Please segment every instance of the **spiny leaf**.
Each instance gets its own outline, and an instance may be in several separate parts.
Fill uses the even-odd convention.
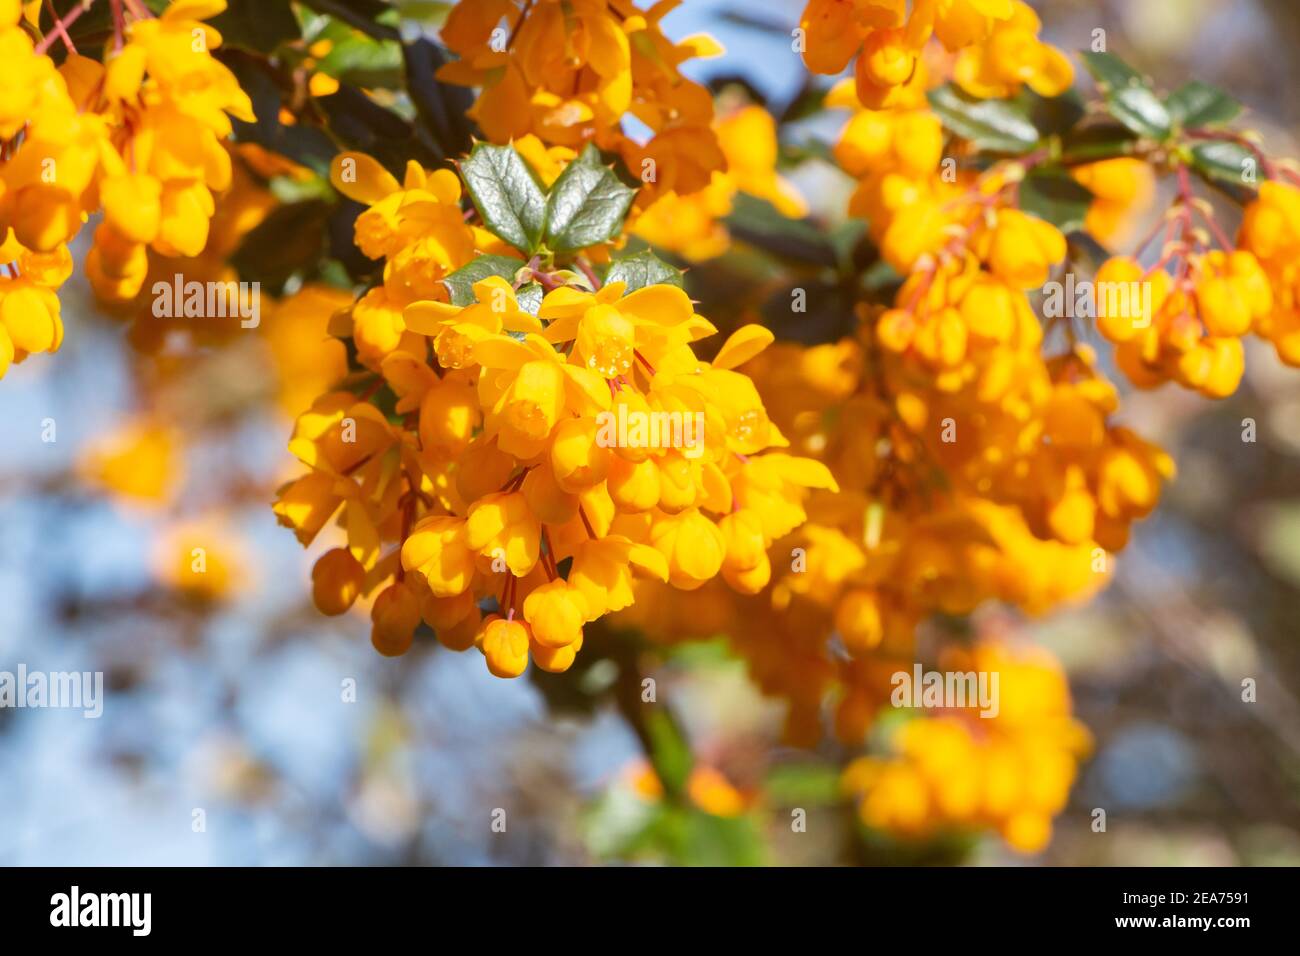
[[[1242,105],[1222,90],[1200,81],[1191,81],[1178,89],[1166,99],[1165,104],[1173,120],[1184,128],[1196,128],[1226,123],[1235,118],[1242,110]]]
[[[1197,145],[1191,151],[1193,167],[1205,180],[1239,198],[1246,198],[1261,174],[1256,157],[1252,151],[1239,143],[1227,141],[1216,141]]]
[[[623,184],[612,169],[603,164],[595,147],[589,144],[580,155],[569,164],[556,180],[547,198],[545,224],[546,244],[554,252],[570,252],[610,240],[618,234],[635,195],[635,190]]]
[[[1112,54],[1083,51],[1084,62],[1104,95],[1111,114],[1127,127],[1140,135],[1162,140],[1170,134],[1172,123],[1169,112],[1144,77],[1122,60]]]
[[[494,255],[483,255],[444,277],[442,281],[449,291],[451,304],[462,307],[474,304],[475,300],[473,289],[475,283],[491,276],[499,276],[512,281],[523,263],[517,259]]]
[[[514,148],[480,143],[475,146],[470,155],[461,165],[461,173],[473,202],[488,229],[524,253],[533,253],[539,244],[545,224],[547,200],[531,169]]]
[[[667,284],[679,287],[683,286],[682,271],[664,262],[648,250],[615,261],[610,267],[605,277],[605,283],[620,281],[626,283],[628,293],[655,284]]]
[[[972,97],[950,83],[929,92],[928,97],[932,107],[949,130],[980,148],[1001,153],[1019,154],[1030,151],[1040,139],[1038,130],[1025,111],[1024,105],[997,99],[984,100]]]

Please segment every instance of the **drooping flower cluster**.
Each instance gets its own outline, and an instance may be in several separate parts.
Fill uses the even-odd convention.
[[[804,63],[815,73],[837,75],[852,61],[857,97],[869,109],[895,107],[920,64],[923,49],[930,38],[936,36],[947,50],[957,54],[953,79],[974,97],[1003,97],[1014,95],[1024,84],[1043,96],[1055,96],[1069,88],[1073,79],[1073,66],[1061,52],[1037,39],[1042,24],[1031,8],[1019,0],[915,0],[909,5],[907,0],[809,0],[801,18]]]
[[[1300,202],[1300,189],[1280,181],[1264,181],[1257,197],[1246,206],[1236,245],[1220,229],[1208,204],[1193,196],[1184,175],[1178,200],[1163,218],[1165,242],[1158,261],[1145,269],[1133,254],[1110,258],[1097,270],[1097,327],[1100,334],[1115,345],[1116,364],[1138,388],[1152,388],[1171,380],[1211,398],[1224,398],[1236,392],[1245,370],[1244,337],[1253,333],[1272,343],[1282,361],[1295,366],[1299,357],[1287,341],[1296,326],[1293,289],[1299,250],[1293,238]],[[1198,215],[1211,228],[1209,233],[1194,227]]]
[[[686,195],[704,189],[725,161],[711,127],[714,105],[707,89],[681,75],[679,66],[690,58],[717,55],[722,49],[706,35],[673,42],[663,34],[660,22],[681,0],[660,0],[645,11],[627,0],[477,0],[456,4],[442,29],[442,41],[461,58],[439,69],[439,79],[481,89],[471,114],[489,141],[503,143],[532,134],[548,144],[577,148],[590,140],[604,151],[621,155],[627,167],[646,184],[644,202],[666,190]],[[654,134],[643,144],[625,133],[622,122],[630,115]]]
[[[842,782],[846,791],[858,799],[861,818],[870,827],[910,839],[987,827],[997,830],[1012,848],[1025,853],[1039,852],[1050,841],[1053,817],[1065,807],[1079,760],[1090,748],[1090,735],[1071,715],[1069,685],[1058,662],[1045,650],[986,639],[969,651],[953,651],[944,662],[946,672],[998,675],[997,711],[982,711],[977,704],[931,712],[903,721],[893,732],[888,755],[860,757],[846,768]]]
[[[1270,310],[1253,309],[1254,331],[1273,345],[1279,358],[1289,366],[1300,367],[1300,187],[1279,181],[1269,181],[1261,184],[1258,197],[1246,207],[1238,239],[1239,252],[1252,253],[1268,278],[1272,302]],[[1256,284],[1248,290],[1238,281],[1225,290],[1232,299],[1254,301],[1257,305],[1266,298]]]
[[[290,448],[313,471],[281,489],[276,513],[307,544],[337,512],[349,546],[326,553],[312,576],[320,609],[339,614],[361,594],[380,589],[372,608],[372,643],[385,654],[405,652],[422,617],[448,648],[478,646],[496,676],[518,677],[531,659],[544,670],[566,670],[581,646],[583,625],[631,604],[633,570],[690,591],[721,573],[738,590],[757,592],[769,579],[768,545],[801,522],[804,488],[835,486],[823,464],[774,451],[785,445],[748,378],[732,370],[772,340],[766,330],[751,326],[734,333],[711,363],[697,359],[690,343],[716,331],[675,285],[651,284],[629,292],[625,282],[560,282],[521,263],[516,279],[492,275],[473,284],[474,303],[462,307],[434,299],[413,301],[401,312],[401,340],[377,363],[383,385],[395,396],[400,425],[348,391],[327,394],[299,419]],[[521,299],[520,286],[535,277],[553,286],[532,305]]]
[[[71,52],[58,69],[20,24],[21,6],[15,2],[0,7],[0,45],[7,67],[0,95],[0,227],[5,275],[0,283],[0,375],[12,360],[58,348],[63,334],[55,290],[72,272],[67,245],[88,215],[101,208],[104,214],[85,268],[96,293],[113,302],[137,295],[149,270],[148,249],[170,256],[196,256],[205,248],[215,195],[231,184],[231,158],[223,143],[231,131],[230,116],[252,121],[251,104],[230,71],[210,54],[222,38],[202,21],[226,9],[224,0],[172,4],[159,17],[143,16],[143,8],[133,4],[107,45],[103,63]]]
[[[863,81],[833,89],[827,104],[854,109],[832,155],[858,182],[849,213],[863,219],[884,261],[904,277],[890,307],[862,305],[858,333],[837,343],[806,348],[782,342],[745,366],[795,451],[827,462],[840,490],[813,492],[805,525],[773,548],[773,585],[755,598],[738,598],[712,586],[668,606],[650,581],[639,586],[647,596],[619,619],[667,642],[725,633],[762,689],[789,701],[786,735],[803,744],[819,738],[824,706],[832,701],[834,729],[844,742],[859,747],[891,706],[891,676],[917,661],[917,626],[937,614],[961,616],[995,600],[1035,614],[1087,597],[1104,585],[1133,522],[1152,511],[1173,464],[1162,451],[1111,420],[1119,394],[1101,375],[1091,349],[1070,339],[1055,355],[1028,298],[1063,264],[1068,246],[1060,229],[1017,208],[1016,192],[1025,170],[1013,163],[996,164],[977,174],[944,162],[943,125],[927,103],[928,67],[916,57],[885,96],[863,94]],[[854,773],[870,825],[913,837],[951,826],[994,826],[1019,850],[1040,849],[1073,778],[1079,738],[1064,694],[1052,704],[1066,720],[1025,751],[1052,756],[1042,787],[1012,794],[998,780],[1023,757],[1014,730],[992,750],[953,718],[915,720],[905,730],[909,756],[963,743],[971,781],[989,780],[988,802],[949,807],[912,765],[873,763],[871,774]],[[1126,158],[1080,167],[1074,176],[1095,192],[1089,216],[1102,239],[1114,239],[1151,188],[1144,164]]]
[[[1089,348],[1075,344],[1057,356],[1044,356],[1045,337],[1025,293],[1042,287],[1066,255],[1066,239],[1055,226],[1020,211],[1011,202],[1019,169],[996,167],[979,176],[941,176],[939,120],[922,108],[886,113],[866,111],[851,118],[835,154],[861,181],[852,206],[868,216],[885,260],[907,276],[889,309],[866,308],[865,364],[875,381],[870,399],[885,444],[885,465],[899,456],[923,487],[941,474],[948,489],[1016,507],[1034,534],[1070,546],[1124,547],[1130,522],[1154,508],[1161,479],[1172,471],[1168,458],[1125,429],[1106,423],[1119,402],[1115,389],[1101,377]],[[843,480],[846,486],[872,485],[881,463],[864,442],[857,480]]]

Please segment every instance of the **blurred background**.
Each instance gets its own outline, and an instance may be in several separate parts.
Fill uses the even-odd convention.
[[[655,800],[639,738],[612,702],[573,708],[533,681],[492,679],[477,655],[445,652],[426,634],[408,656],[390,661],[371,650],[365,610],[326,620],[310,606],[310,566],[327,542],[305,553],[269,510],[275,487],[297,471],[285,447],[293,416],[331,377],[323,325],[265,305],[260,327],[211,335],[103,315],[76,276],[61,292],[67,335],[62,351],[13,367],[0,387],[0,670],[104,672],[104,715],[95,721],[74,710],[0,710],[0,865],[577,864],[607,861],[826,864],[900,859],[899,851],[865,842],[848,807],[809,769],[809,755],[780,747],[781,703],[762,699],[720,641],[643,655],[640,666],[655,677],[708,772],[696,782],[698,803],[738,825],[692,835],[676,848],[629,844]],[[1026,859],[990,835],[943,852],[945,862],[1064,864],[1298,864],[1300,859],[1300,379],[1261,347],[1248,352],[1246,384],[1231,400],[1213,404],[1173,387],[1125,396],[1123,418],[1171,452],[1180,470],[1156,514],[1138,527],[1110,588],[1090,606],[1015,625],[1053,650],[1068,668],[1077,713],[1096,739],[1049,849]],[[1298,155],[1300,8],[1288,0],[1049,0],[1037,3],[1047,40],[1068,51],[1087,46],[1099,26],[1113,49],[1168,89],[1193,76],[1226,88],[1248,105],[1272,155]],[[700,81],[745,83],[777,113],[800,92],[805,72],[788,43],[802,0],[690,0],[664,20],[670,37],[709,31],[730,55],[687,67]],[[788,173],[822,222],[839,219],[846,187],[812,164]],[[833,139],[841,118],[786,132],[789,143]],[[1256,676],[1258,703],[1240,707],[1241,673]],[[788,806],[807,807],[807,833],[791,834]],[[619,675],[594,667],[581,676],[596,690]],[[1108,808],[1107,833],[1092,832],[1092,808]],[[204,548],[207,572],[189,571],[194,547]],[[493,809],[507,810],[507,834],[492,830]],[[1256,422],[1257,442],[1242,443],[1243,420]]]

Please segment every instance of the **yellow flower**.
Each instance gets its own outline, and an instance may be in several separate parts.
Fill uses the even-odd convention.
[[[1137,158],[1121,157],[1078,166],[1071,170],[1071,175],[1094,195],[1084,223],[1086,231],[1104,243],[1113,244],[1125,241],[1150,203],[1154,193],[1154,174],[1149,164]]]
[[[1047,280],[1051,267],[1062,261],[1066,253],[1066,241],[1059,229],[1047,222],[1014,209],[999,210],[994,228],[982,230],[976,241],[976,248],[993,273],[1017,289],[1028,289],[1042,286]]]
[[[89,446],[79,459],[79,472],[83,478],[132,502],[157,503],[169,498],[177,489],[183,472],[179,437],[173,429],[159,422],[144,419],[128,423],[122,428]]]
[[[407,583],[397,581],[383,590],[376,598],[371,610],[372,625],[371,640],[375,649],[384,656],[400,656],[409,650],[413,642],[414,633],[420,622],[420,611],[418,599]]]
[[[278,489],[273,510],[280,524],[293,530],[299,542],[304,546],[310,545],[322,528],[338,510],[343,500],[336,487],[336,479],[330,474],[316,471],[284,484]]]
[[[215,601],[227,598],[247,579],[247,557],[236,541],[215,522],[206,520],[188,523],[169,530],[158,543],[154,555],[154,563],[158,577],[163,583],[191,598],[202,601]]]
[[[1027,4],[1014,0],[1010,17],[995,23],[989,36],[978,45],[966,48],[959,55],[954,71],[956,82],[971,95],[988,98],[1004,98],[1014,95],[1024,83],[1041,96],[1055,97],[1067,90],[1073,82],[1073,67],[1063,53],[1037,39],[1042,22]]]
[[[432,593],[439,597],[452,597],[467,591],[474,574],[474,556],[467,537],[467,524],[463,519],[444,515],[430,515],[415,525],[402,545],[401,558],[403,568],[416,573],[426,580]]]
[[[687,591],[699,587],[721,571],[726,551],[726,542],[717,525],[697,510],[692,508],[675,515],[662,515],[656,518],[652,526],[650,540],[653,547],[662,555],[667,566],[669,579],[674,586]]]
[[[520,676],[528,666],[531,631],[526,623],[494,616],[486,620],[477,641],[485,657],[489,671],[496,677],[511,678]]]
[[[561,490],[573,494],[579,493],[605,481],[613,455],[608,447],[603,447],[598,441],[599,428],[595,419],[583,418],[568,418],[555,429],[550,452],[550,462],[556,483]]]
[[[610,535],[585,541],[578,546],[568,578],[568,585],[581,596],[586,606],[586,621],[593,621],[607,613],[622,610],[633,603],[632,574],[633,567],[666,582],[669,573],[664,558],[655,549],[636,543],[621,535]]]
[[[363,589],[365,582],[365,569],[346,548],[335,548],[326,552],[315,564],[312,571],[312,592],[314,604],[322,613],[333,616],[341,614],[350,609]]]
[[[523,601],[523,615],[531,627],[532,637],[537,644],[550,649],[564,648],[581,640],[583,623],[587,618],[587,604],[580,591],[563,580],[557,579],[534,589]]]
[[[576,658],[577,652],[581,649],[583,641],[580,635],[573,643],[557,648],[548,647],[534,640],[530,647],[533,661],[542,670],[552,673],[561,673],[569,669]]]
[[[540,543],[540,523],[529,507],[526,497],[521,492],[500,492],[482,497],[470,506],[465,527],[465,542],[469,548],[488,558],[501,558],[516,577],[523,577],[532,571],[538,560]]]

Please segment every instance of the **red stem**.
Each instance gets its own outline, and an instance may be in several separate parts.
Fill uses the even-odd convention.
[[[34,51],[36,55],[44,55],[62,32],[66,36],[66,28],[71,26],[93,4],[93,0],[82,6],[76,6],[61,20],[56,21],[56,29],[42,38],[40,42],[36,44]]]
[[[77,50],[68,33],[63,23],[59,18],[53,4],[53,0],[45,0],[45,5],[53,21],[52,32],[60,37],[66,48],[71,54],[76,54]]]

